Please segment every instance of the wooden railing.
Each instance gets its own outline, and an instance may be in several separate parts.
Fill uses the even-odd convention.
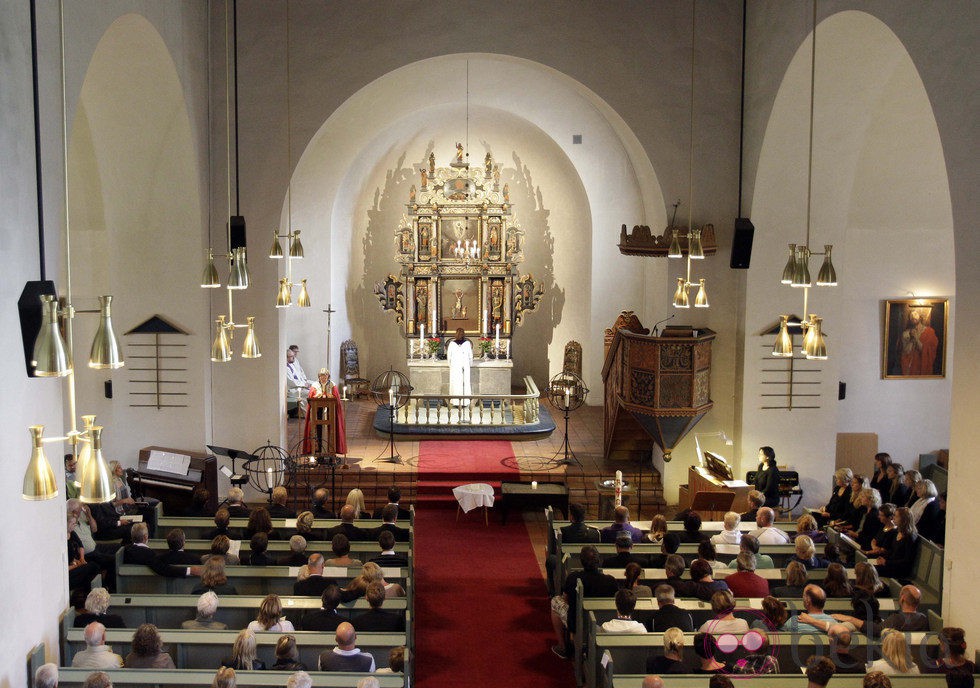
[[[526,393],[515,395],[467,395],[433,394],[410,395],[408,403],[398,409],[395,415],[395,423],[406,425],[473,425],[496,426],[531,425],[538,423],[540,418],[540,392],[530,375],[524,377]]]

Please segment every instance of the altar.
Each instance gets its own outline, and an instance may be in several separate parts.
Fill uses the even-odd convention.
[[[510,395],[513,364],[512,359],[486,359],[478,358],[471,363],[471,390],[473,395]],[[449,393],[449,368],[447,360],[435,359],[407,359],[409,378],[415,395],[424,395],[428,394],[439,395]]]

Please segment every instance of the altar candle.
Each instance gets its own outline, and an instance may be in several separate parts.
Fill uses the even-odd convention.
[[[567,410],[570,406],[570,390],[567,386],[565,389],[565,406]]]
[[[533,481],[532,480],[531,485],[532,490],[536,490],[538,485],[537,481]]]
[[[496,322],[495,327],[495,347],[499,347],[499,338],[500,324]]]
[[[505,343],[505,358],[508,359],[510,358],[510,340],[506,340]]]
[[[270,468],[267,468],[267,484],[269,487],[273,487],[273,470],[270,466]]]
[[[615,506],[621,506],[622,500],[622,472],[618,469],[615,474],[615,479],[614,483],[615,487]]]
[[[423,322],[420,327],[419,340],[419,344],[420,352],[421,354],[422,343],[424,339],[425,331],[425,325]]]
[[[487,333],[489,325],[487,308],[483,310],[483,331],[485,337]]]
[[[392,408],[393,407],[395,406],[395,394],[394,387],[389,388],[389,404]]]

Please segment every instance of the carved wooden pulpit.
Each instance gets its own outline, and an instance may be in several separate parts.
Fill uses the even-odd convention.
[[[662,449],[664,461],[669,461],[672,449],[713,406],[710,396],[711,343],[716,335],[712,330],[686,327],[668,328],[662,337],[650,337],[632,312],[623,312],[613,327],[606,330],[606,356],[602,374],[605,394],[604,441],[604,457],[643,460],[648,459],[652,440]]]
[[[337,452],[336,441],[337,403],[335,397],[331,395],[330,396],[310,398],[308,411],[310,419],[308,443],[311,448],[311,453],[318,455],[335,456]]]

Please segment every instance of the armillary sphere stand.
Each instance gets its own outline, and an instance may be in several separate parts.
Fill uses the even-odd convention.
[[[299,487],[304,487],[307,493],[308,503],[312,501],[317,484],[314,480],[314,471],[320,467],[327,467],[330,471],[330,484],[331,508],[336,514],[337,510],[336,475],[336,469],[344,463],[343,457],[330,454],[327,450],[327,439],[313,435],[309,445],[305,445],[307,438],[300,438],[292,448],[290,455],[293,470],[290,475],[293,484]],[[299,512],[305,509],[297,508]],[[302,478],[303,484],[299,484]]]
[[[582,465],[572,450],[569,441],[568,429],[570,412],[578,409],[584,404],[589,392],[582,379],[572,372],[563,372],[556,375],[551,379],[547,391],[551,404],[564,413],[564,437],[562,446],[550,460],[555,461],[560,456],[555,465]]]
[[[390,369],[379,375],[372,383],[370,390],[375,401],[379,408],[387,409],[389,417],[389,436],[387,445],[375,459],[395,464],[403,463],[401,457],[395,450],[394,429],[395,417],[397,410],[407,405],[412,389],[408,377],[403,373]],[[387,458],[381,459],[387,450],[388,454]]]

